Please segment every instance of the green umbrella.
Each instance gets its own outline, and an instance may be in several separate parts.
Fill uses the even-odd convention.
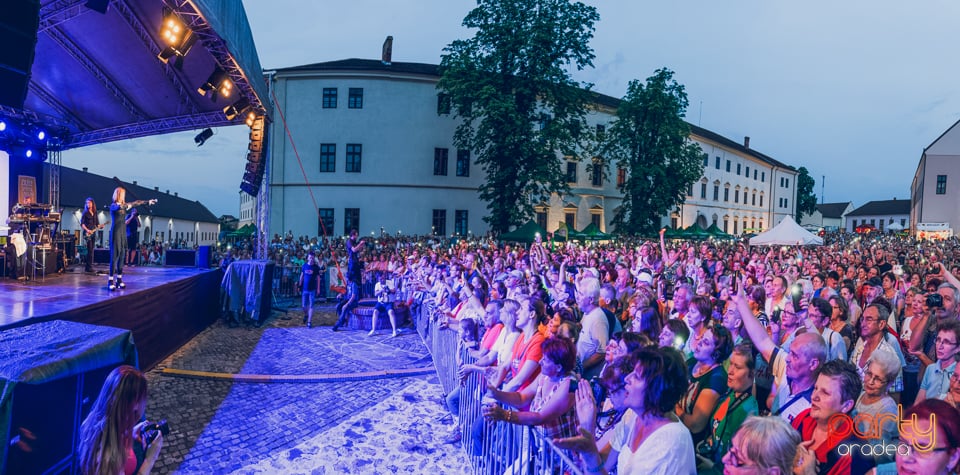
[[[499,240],[504,241],[530,243],[534,242],[538,233],[543,241],[547,241],[547,232],[534,221],[531,220],[526,223],[515,230],[510,232],[499,235]],[[557,240],[563,240],[561,236],[557,236]]]
[[[729,239],[733,238],[733,236],[723,231],[718,227],[717,227],[716,223],[712,223],[710,227],[706,229],[709,234],[715,238],[722,239]]]
[[[683,237],[688,239],[701,240],[711,237],[711,234],[696,224],[692,224],[687,228],[682,231]]]
[[[553,234],[555,241],[572,240],[583,240],[583,236],[572,227],[565,222],[560,222],[558,228]]]
[[[595,241],[608,240],[612,239],[612,235],[603,232],[593,223],[589,224],[589,225],[579,232],[585,239]]]
[[[682,230],[675,228],[667,227],[664,233],[664,237],[667,239],[677,239],[683,237]]]

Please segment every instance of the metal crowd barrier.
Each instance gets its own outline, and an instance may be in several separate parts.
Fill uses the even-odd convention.
[[[431,352],[440,382],[445,395],[459,390],[458,423],[462,436],[462,446],[469,457],[474,475],[583,475],[579,465],[574,461],[569,453],[558,448],[549,440],[542,437],[536,428],[497,421],[491,422],[483,420],[482,407],[486,404],[500,404],[488,398],[484,399],[486,384],[484,376],[480,373],[471,373],[461,384],[456,355],[460,350],[460,362],[472,364],[476,360],[468,355],[466,349],[458,349],[458,336],[456,332],[439,328],[432,317],[434,308],[432,302],[425,298],[418,315],[414,316],[418,331]]]

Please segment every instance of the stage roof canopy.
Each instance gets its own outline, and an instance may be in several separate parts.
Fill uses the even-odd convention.
[[[229,121],[223,109],[232,105],[247,107],[261,114],[266,114],[267,88],[245,12],[240,0],[41,0],[38,36],[31,76],[23,110],[0,106],[0,115],[20,115],[21,120],[44,124],[62,139],[64,149],[136,137],[244,123],[245,113],[239,113]],[[189,29],[196,41],[181,55],[169,56],[168,45],[161,30],[170,11]],[[228,76],[232,86],[230,96],[198,93],[198,89],[216,75],[219,84]],[[104,14],[94,10],[89,4],[107,4]],[[166,48],[167,62],[158,58]]]

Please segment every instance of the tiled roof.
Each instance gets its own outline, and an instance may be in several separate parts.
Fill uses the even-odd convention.
[[[218,218],[198,201],[194,201],[160,191],[107,177],[66,167],[61,167],[61,190],[60,203],[62,207],[73,207],[82,209],[87,197],[93,197],[99,209],[103,209],[109,206],[114,189],[119,185],[127,189],[127,201],[157,198],[157,203],[151,206],[149,214],[183,220],[213,223],[218,223]],[[45,164],[45,171],[49,172],[49,165]],[[141,213],[146,214],[147,209],[141,208]]]
[[[817,209],[824,218],[843,218],[843,213],[851,203],[849,202],[841,202],[839,203],[825,203],[817,205]]]
[[[275,72],[337,71],[335,70],[354,71],[377,71],[416,74],[439,77],[440,73],[438,65],[422,63],[396,62],[386,64],[379,60],[350,58],[345,59],[277,69]],[[694,134],[755,158],[767,164],[792,171],[797,171],[794,167],[783,163],[753,149],[746,147],[741,143],[730,139],[716,133],[692,124],[688,124]],[[591,95],[596,103],[615,109],[619,107],[621,99],[591,91]]]
[[[909,215],[911,206],[910,200],[902,199],[896,199],[892,200],[870,201],[850,212],[845,216],[864,216],[887,215]]]

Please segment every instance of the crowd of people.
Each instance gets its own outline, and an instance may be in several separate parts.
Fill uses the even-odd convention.
[[[645,474],[650,473],[955,473],[960,455],[960,375],[955,371],[960,347],[960,247],[957,240],[918,242],[898,237],[837,235],[818,247],[750,247],[738,242],[669,242],[661,240],[624,240],[589,246],[567,243],[500,244],[488,239],[432,241],[384,238],[360,251],[361,259],[376,269],[368,278],[393,280],[398,299],[415,310],[429,300],[436,324],[461,332],[464,341],[474,342],[476,361],[462,366],[461,373],[482,372],[487,388],[483,416],[488,420],[531,426],[575,458],[585,473]],[[458,435],[476,453],[478,433]],[[461,394],[448,395],[451,411]]]

